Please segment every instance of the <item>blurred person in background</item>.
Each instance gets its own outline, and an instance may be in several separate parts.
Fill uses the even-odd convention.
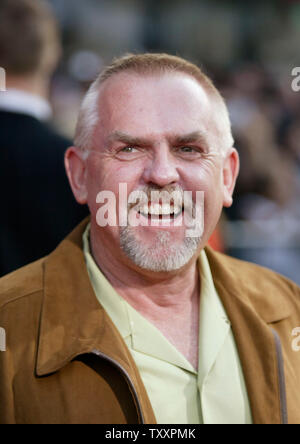
[[[76,203],[68,183],[63,164],[64,152],[71,142],[55,132],[48,123],[51,118],[51,107],[49,103],[50,81],[61,54],[60,38],[57,23],[47,3],[42,0],[0,0],[0,66],[6,70],[6,91],[0,93],[0,185],[2,192],[2,207],[0,225],[0,277],[49,253],[80,220],[87,214],[87,210]]]
[[[300,108],[298,112],[299,113],[295,113],[295,114],[285,126],[282,132],[281,136],[282,146],[282,150],[287,148],[291,158],[294,162],[297,169],[297,173],[300,181]]]
[[[237,146],[241,159],[241,172],[237,182],[236,195],[233,206],[226,212],[230,219],[227,241],[228,245],[227,252],[236,257],[263,265],[285,275],[300,284],[299,271],[299,258],[300,236],[299,229],[300,207],[299,195],[300,191],[300,176],[297,170],[297,149],[299,143],[295,110],[286,105],[278,86],[265,69],[257,64],[248,63],[233,71],[230,78],[230,84],[225,89],[230,111]]]

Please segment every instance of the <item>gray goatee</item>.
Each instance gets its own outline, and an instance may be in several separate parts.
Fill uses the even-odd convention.
[[[137,240],[134,231],[134,227],[127,226],[120,229],[120,244],[122,249],[129,259],[130,259],[139,267],[150,271],[159,272],[168,272],[178,270],[187,264],[196,252],[201,241],[201,237],[185,237],[181,244],[176,246],[171,244],[171,233],[159,230],[156,234],[156,238],[153,246],[149,247]]]

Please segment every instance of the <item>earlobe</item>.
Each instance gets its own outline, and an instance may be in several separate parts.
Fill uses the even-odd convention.
[[[85,160],[81,150],[75,147],[70,147],[65,154],[65,165],[66,171],[69,181],[71,187],[74,195],[78,203],[83,204],[87,204],[87,199],[86,174],[86,160]]]
[[[239,171],[240,162],[239,161],[239,157],[238,153],[236,149],[232,148],[227,154],[224,162],[223,171],[223,186],[224,194],[223,203],[224,207],[230,207],[232,204],[232,197]]]

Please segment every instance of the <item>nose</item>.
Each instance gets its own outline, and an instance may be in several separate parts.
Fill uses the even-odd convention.
[[[143,178],[146,184],[152,183],[160,187],[164,187],[171,184],[177,183],[179,179],[179,175],[176,167],[175,160],[169,151],[169,147],[159,147],[149,162],[146,166],[144,171]]]

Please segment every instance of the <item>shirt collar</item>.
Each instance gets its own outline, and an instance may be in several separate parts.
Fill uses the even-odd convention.
[[[99,302],[104,308],[109,315],[114,324],[118,327],[119,332],[125,341],[130,337],[131,333],[130,324],[123,298],[118,294],[103,274],[97,265],[91,253],[89,242],[90,225],[89,223],[83,235],[83,249],[88,272],[94,291]]]
[[[134,361],[121,336],[105,311],[98,302],[90,282],[82,250],[82,237],[88,222],[87,218],[63,241],[55,251],[42,261],[42,265],[36,265],[27,272],[31,278],[38,280],[38,284],[44,291],[41,313],[39,334],[37,340],[37,356],[35,370],[38,376],[48,375],[62,368],[76,356],[96,349],[121,364],[129,374],[137,389],[140,401],[145,404],[144,413],[152,409]],[[277,276],[272,272],[218,253],[206,246],[205,250],[212,273],[215,288],[230,319],[244,373],[251,404],[254,423],[278,423],[280,419],[280,407],[278,391],[278,377],[275,364],[276,356],[273,336],[267,323],[278,323],[287,319],[295,310],[295,299],[299,292],[298,287],[286,279]],[[44,268],[41,276],[37,271],[40,266]],[[152,415],[149,424],[153,422]],[[260,282],[256,284],[259,276]]]
[[[231,324],[215,287],[209,263],[205,252],[203,250],[200,255],[199,266],[199,271],[201,279],[201,292],[200,307],[199,330],[199,359],[198,380],[201,387],[204,380],[209,373],[231,329]]]
[[[143,317],[115,291],[96,264],[90,252],[89,239],[90,224],[86,230],[83,236],[84,253],[91,282],[98,300],[107,312],[118,329],[123,338],[129,347],[135,350],[162,360],[166,360],[191,372],[195,372],[191,365],[163,335],[160,331]],[[200,254],[198,263],[201,280],[200,313],[200,328],[199,335],[200,347],[203,351],[200,355],[200,378],[203,379],[210,369],[230,329],[230,323],[215,288],[209,264],[204,249]],[[145,321],[147,324],[147,335],[144,334]],[[155,346],[159,341],[160,347]]]
[[[162,361],[165,361],[192,373],[197,374],[197,372],[184,356],[176,348],[161,332],[158,328],[157,328],[126,302],[125,301],[131,333],[131,347],[134,351],[142,353],[145,355],[151,356]]]
[[[166,338],[160,331],[137,311],[118,294],[105,277],[94,260],[91,253],[89,242],[90,225],[89,224],[83,236],[83,247],[88,273],[98,301],[102,305],[117,328],[127,345],[130,349],[158,359],[169,362],[192,373],[196,373],[192,366],[186,359]]]
[[[23,91],[16,89],[8,89],[8,90],[0,94],[0,110],[1,110],[28,115],[36,118],[40,120],[46,120],[50,119],[52,115],[52,111],[50,105],[46,100],[39,96]]]

